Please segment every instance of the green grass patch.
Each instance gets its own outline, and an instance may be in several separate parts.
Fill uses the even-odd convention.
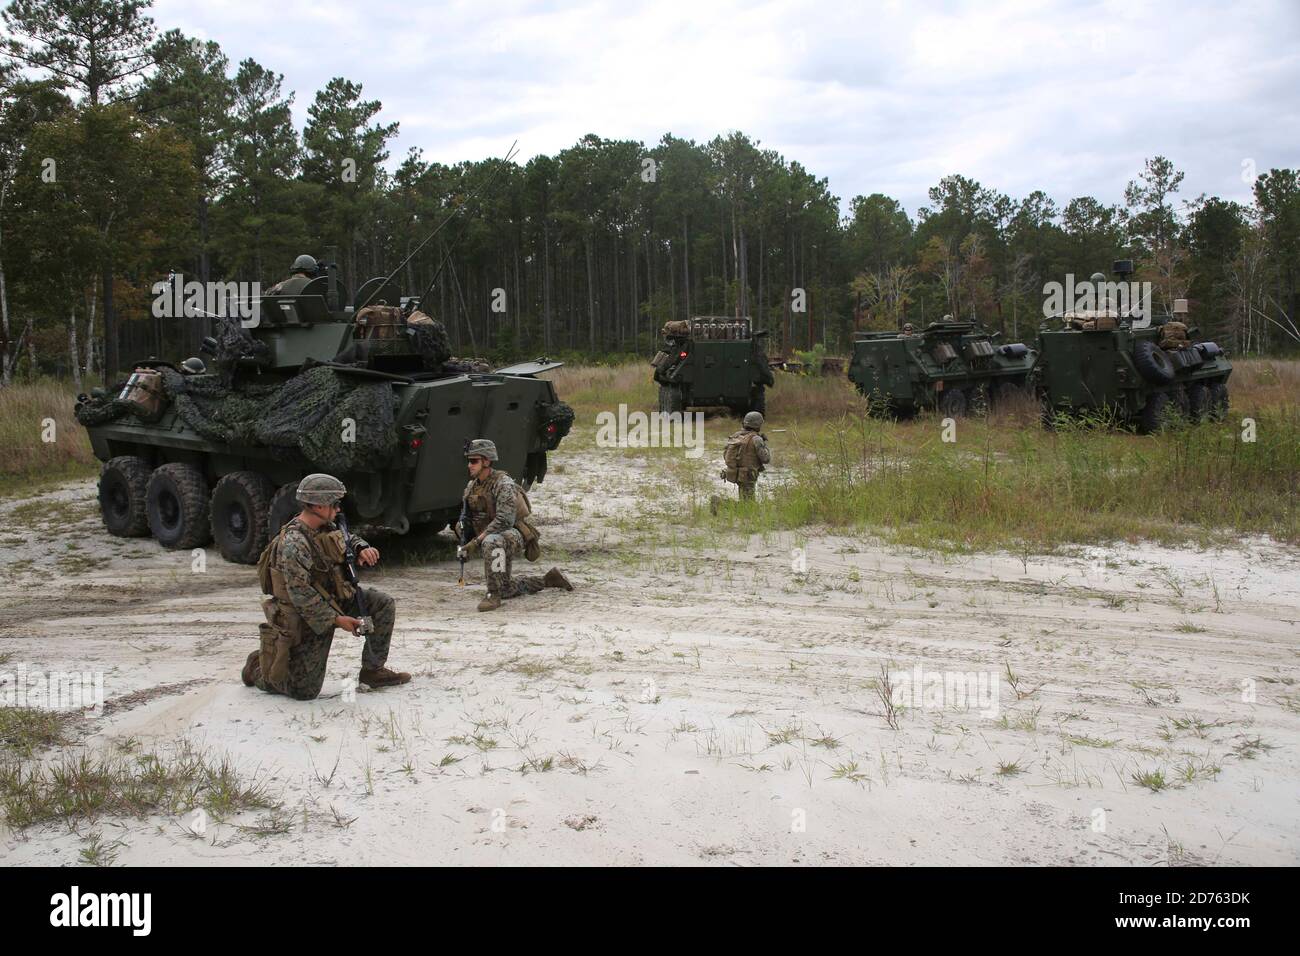
[[[86,429],[74,417],[75,389],[71,383],[53,379],[39,379],[30,383],[15,383],[0,389],[0,446],[6,450],[0,461],[0,496],[20,492],[33,481],[48,482],[98,474],[99,464],[93,454]]]
[[[0,758],[29,757],[39,749],[67,744],[66,729],[71,716],[60,712],[33,708],[0,706]],[[6,663],[10,655],[5,655],[0,664]]]
[[[706,501],[693,501],[696,526],[771,532],[814,525],[867,530],[899,544],[955,551],[1051,549],[1069,543],[1151,540],[1167,544],[1210,543],[1218,532],[1266,533],[1281,541],[1300,544],[1300,518],[1296,510],[1295,476],[1300,473],[1300,411],[1291,406],[1256,413],[1256,442],[1242,442],[1237,424],[1189,426],[1153,437],[1071,426],[1050,433],[1035,426],[1013,427],[998,419],[962,419],[958,424],[956,442],[942,442],[939,419],[926,415],[904,424],[851,413],[830,424],[796,427],[784,442],[774,442],[776,462],[791,470],[787,481],[766,483],[766,497],[754,505],[735,505],[711,514]]]
[[[72,828],[83,822],[111,816],[145,817],[151,814],[174,815],[201,808],[216,820],[223,820],[233,814],[251,809],[274,810],[280,805],[268,795],[264,781],[243,779],[228,756],[218,758],[196,749],[184,740],[169,752],[123,753],[112,754],[68,753],[49,765],[28,765],[14,760],[0,766],[0,810],[6,823],[17,830],[57,821]]]

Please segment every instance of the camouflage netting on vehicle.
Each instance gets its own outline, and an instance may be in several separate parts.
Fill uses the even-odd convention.
[[[186,376],[161,366],[165,393],[184,423],[205,439],[222,443],[255,445],[301,453],[322,471],[337,472],[366,468],[390,456],[398,446],[395,424],[396,398],[389,383],[351,379],[326,366],[317,366],[282,383],[247,383],[232,389],[217,375]],[[89,427],[120,419],[132,413],[136,406],[121,400],[90,399],[76,407],[78,422]]]
[[[92,398],[77,404],[75,411],[75,416],[80,424],[86,427],[92,427],[122,418],[134,410],[135,406],[131,403],[117,399],[96,399]],[[119,383],[118,392],[122,383]]]
[[[413,323],[408,327],[413,337],[415,350],[421,355],[425,371],[438,373],[443,371],[445,365],[452,357],[448,334],[442,322],[434,320],[428,323]]]

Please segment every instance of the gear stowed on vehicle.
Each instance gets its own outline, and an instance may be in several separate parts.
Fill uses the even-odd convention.
[[[1067,311],[1049,320],[1038,332],[1039,352],[1034,374],[1044,424],[1050,427],[1060,415],[1097,415],[1104,421],[1133,426],[1145,434],[1159,431],[1171,421],[1221,421],[1229,410],[1228,380],[1233,369],[1223,349],[1212,341],[1195,341],[1200,331],[1187,325],[1187,302],[1181,299],[1174,302],[1172,314],[1153,318],[1134,309],[1121,309],[1109,302],[1097,302],[1098,309]],[[1133,273],[1131,260],[1117,260],[1112,271],[1124,281]],[[1098,287],[1106,278],[1098,272],[1090,280]]]
[[[208,362],[141,360],[128,383],[78,398],[77,418],[88,430],[94,453],[103,462],[98,497],[106,530],[119,537],[152,535],[167,548],[189,549],[214,541],[226,560],[253,564],[271,536],[298,510],[295,495],[299,479],[312,472],[338,475],[350,489],[344,507],[354,523],[401,534],[418,525],[444,528],[457,518],[464,483],[461,453],[467,441],[485,433],[495,437],[503,464],[527,486],[545,479],[548,453],[556,449],[573,423],[573,410],[559,399],[552,383],[536,376],[561,364],[542,359],[484,373],[451,358],[444,327],[418,311],[418,298],[404,297],[390,276],[370,279],[347,304],[334,265],[325,263],[322,274],[308,279],[297,292],[266,295],[251,320],[224,319],[205,346]]]
[[[663,328],[663,344],[653,360],[654,380],[659,386],[659,412],[683,412],[690,408],[725,406],[738,415],[752,410],[765,412],[766,388],[774,385],[774,376],[768,364],[764,346],[766,331],[755,331],[750,317],[698,316],[689,320],[669,321]]]

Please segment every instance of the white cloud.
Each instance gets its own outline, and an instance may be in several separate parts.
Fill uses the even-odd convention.
[[[1300,8],[1291,0],[1256,0],[1226,8],[1201,0],[1182,2],[999,0],[935,4],[807,2],[711,2],[439,4],[297,0],[274,5],[241,0],[214,5],[158,0],[153,14],[162,29],[175,26],[219,41],[233,62],[249,56],[284,75],[301,125],[315,91],[337,74],[364,84],[365,95],[384,102],[384,120],[402,122],[393,161],[418,145],[428,158],[448,162],[501,154],[517,137],[522,159],[567,148],[586,132],[653,143],[665,132],[700,140],[737,128],[824,177],[845,205],[854,194],[885,191],[913,212],[940,176],[958,172],[1017,197],[1041,188],[1062,203],[1084,193],[1115,203],[1146,157],[1162,152],[1187,172],[1183,196],[1206,192],[1246,201],[1240,163],[1251,157],[1260,169],[1300,165],[1300,67]]]

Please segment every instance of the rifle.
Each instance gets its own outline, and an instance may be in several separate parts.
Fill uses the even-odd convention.
[[[457,553],[460,563],[460,575],[458,586],[465,587],[465,569],[467,558],[467,550],[472,538],[472,525],[470,521],[468,509],[468,498],[463,500],[460,518]]]
[[[336,522],[343,536],[344,546],[344,573],[346,578],[353,586],[355,590],[355,598],[360,616],[360,622],[357,632],[357,636],[366,637],[373,631],[373,622],[370,616],[360,584],[356,566],[357,559],[351,543],[345,514],[340,509]]]

